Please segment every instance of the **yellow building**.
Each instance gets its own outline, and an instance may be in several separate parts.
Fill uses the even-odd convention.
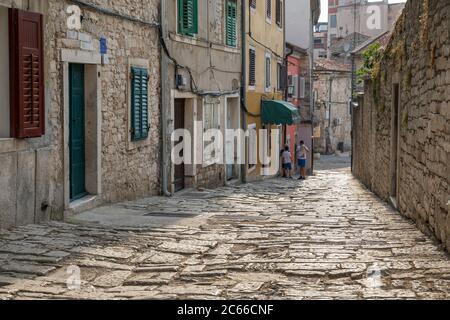
[[[264,175],[271,175],[272,171],[268,170],[261,160],[261,154],[277,156],[271,157],[275,162],[271,164],[278,166],[279,149],[276,150],[272,142],[260,143],[260,129],[268,129],[266,133],[270,138],[272,129],[282,128],[278,125],[264,125],[262,119],[262,110],[263,100],[283,100],[283,88],[284,48],[285,44],[284,19],[285,15],[284,8],[284,0],[249,0],[246,6],[245,40],[246,60],[245,68],[246,72],[246,118],[247,128],[250,133],[247,145],[247,181],[252,181]]]

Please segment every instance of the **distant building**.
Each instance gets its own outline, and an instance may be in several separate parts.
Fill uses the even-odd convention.
[[[366,0],[329,0],[328,21],[328,54],[329,58],[333,54],[332,49],[335,42],[345,38],[355,33],[370,37],[375,37],[388,30],[391,30],[401,13],[405,5],[405,3],[389,4],[388,0],[382,0],[375,2],[369,2]],[[349,51],[357,46],[349,42],[350,47]]]
[[[351,64],[327,59],[319,59],[315,61],[314,74],[314,88],[316,99],[314,117],[314,127],[320,132],[320,136],[316,136],[314,142],[314,151],[323,154],[331,154],[337,151],[346,152],[351,150],[351,114],[350,109],[351,87]]]
[[[301,1],[297,0],[285,0],[286,12],[286,41],[301,48],[309,48],[311,39],[311,29],[320,16],[320,1],[318,0]]]
[[[311,128],[310,99],[309,56],[307,50],[286,42],[286,46],[287,58],[286,56],[288,77],[287,86],[287,101],[291,103],[299,109],[301,117],[301,122],[295,125],[287,126],[284,139],[284,143],[290,146],[294,153],[298,144],[302,139],[306,143],[308,147],[312,147],[311,134]],[[309,161],[309,166],[311,166],[311,161]]]
[[[378,44],[383,47],[389,42],[391,35],[391,31],[387,31],[374,38],[370,38],[366,41],[357,46],[356,49],[351,52],[352,58],[353,63],[354,61],[354,66],[355,70],[359,70],[363,66],[363,62],[362,55],[371,45]],[[364,82],[360,79],[356,79],[353,90],[360,92],[364,90]]]
[[[328,42],[328,23],[326,22],[320,22],[322,23],[318,23],[315,27],[314,34],[314,57],[315,59],[322,58],[327,58]]]

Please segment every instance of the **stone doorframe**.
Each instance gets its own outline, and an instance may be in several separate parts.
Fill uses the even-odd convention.
[[[171,96],[169,114],[168,118],[169,122],[167,131],[169,136],[167,138],[169,141],[170,148],[168,156],[171,160],[171,153],[174,145],[171,140],[171,136],[174,130],[175,100],[178,99],[185,99],[185,128],[190,131],[192,135],[192,147],[191,154],[196,155],[195,149],[199,152],[199,147],[201,148],[196,141],[195,136],[196,138],[194,123],[198,120],[197,115],[198,117],[198,96],[190,92],[183,92],[173,89],[171,92]],[[197,170],[196,166],[192,164],[193,165],[185,165],[185,174],[186,188],[189,188],[195,185]],[[171,193],[175,193],[175,166],[172,161],[170,160],[170,179],[168,185]]]
[[[64,142],[63,146],[64,170],[64,219],[72,215],[93,208],[101,202],[100,196],[102,191],[101,180],[101,126],[102,120],[101,107],[102,103],[101,98],[101,79],[100,77],[101,55],[96,53],[69,49],[61,49],[61,58],[63,65],[63,130]],[[86,162],[86,189],[89,194],[86,198],[70,202],[70,161],[69,138],[69,63],[85,64],[85,107],[86,137],[85,148],[87,161]]]
[[[223,122],[221,125],[224,136],[226,138],[225,131],[227,128],[227,117],[229,108],[233,108],[237,109],[233,111],[237,117],[234,119],[233,124],[235,124],[236,129],[241,129],[241,115],[240,94],[234,94],[232,95],[228,95],[224,96],[224,104],[225,106],[224,111]],[[239,165],[234,165],[235,175],[234,180],[241,180],[241,171]],[[226,158],[227,150],[224,150],[223,154],[224,156],[224,162],[226,165]],[[245,146],[241,152],[243,152],[242,157],[245,158]],[[229,101],[237,100],[236,104]],[[225,182],[227,182],[227,176],[225,173]],[[224,145],[226,148],[226,143],[224,140]],[[237,144],[234,148],[238,148]]]

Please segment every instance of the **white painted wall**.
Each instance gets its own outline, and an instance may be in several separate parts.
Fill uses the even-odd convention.
[[[10,100],[9,87],[9,57],[8,14],[8,10],[6,7],[0,6],[0,138],[6,138],[10,137]]]
[[[289,0],[285,0],[286,4],[286,41],[290,43],[305,49],[309,48],[310,44],[310,5],[309,1]]]

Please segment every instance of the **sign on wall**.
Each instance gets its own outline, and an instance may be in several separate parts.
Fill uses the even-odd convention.
[[[69,30],[80,30],[81,28],[81,22],[82,18],[81,11],[80,7],[76,5],[70,5],[72,6],[68,6],[66,12],[70,15],[67,19],[67,26]]]

